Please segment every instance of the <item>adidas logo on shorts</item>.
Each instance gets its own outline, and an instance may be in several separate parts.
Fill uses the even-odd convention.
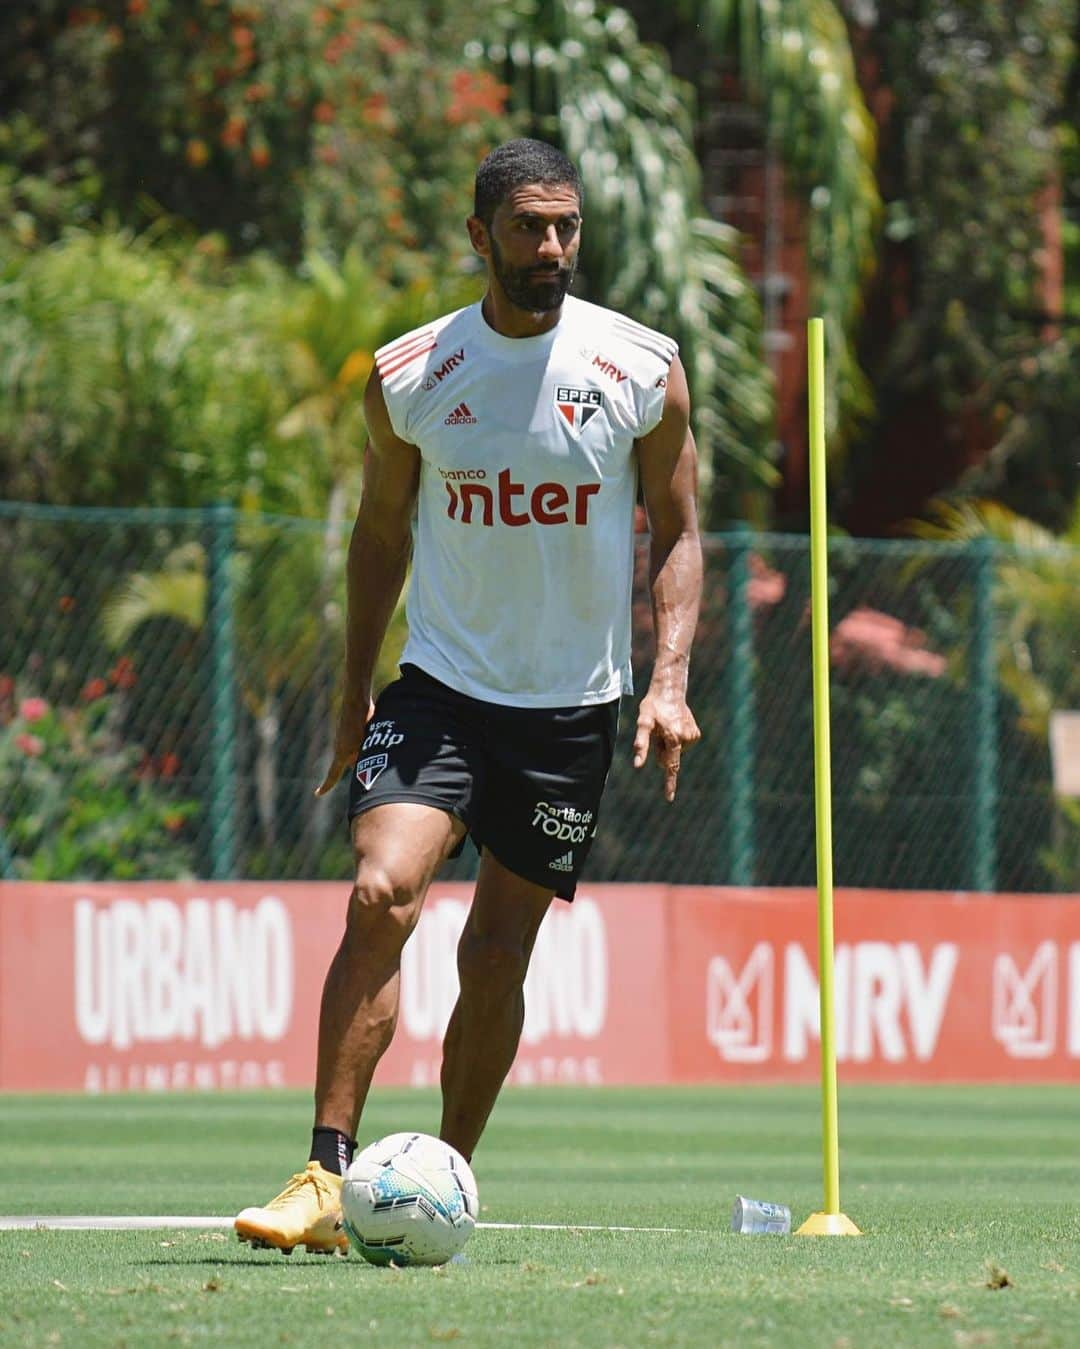
[[[554,861],[549,864],[549,869],[564,872],[572,872],[574,868],[574,860],[572,851],[569,851],[560,858]]]

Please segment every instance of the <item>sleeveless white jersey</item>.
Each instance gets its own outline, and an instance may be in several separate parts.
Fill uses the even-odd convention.
[[[413,532],[414,556],[407,606],[409,634],[402,658],[464,694],[508,706],[553,707],[601,703],[632,691],[630,656],[633,526],[638,478],[633,442],[657,426],[662,414],[668,371],[678,347],[672,340],[609,310],[568,297],[556,327],[538,337],[510,339],[490,328],[477,304],[443,317],[378,350],[376,357],[391,425],[401,439],[420,448],[422,463]]]

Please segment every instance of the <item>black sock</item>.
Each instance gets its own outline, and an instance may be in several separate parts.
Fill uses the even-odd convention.
[[[352,1160],[358,1145],[356,1140],[336,1129],[322,1126],[314,1126],[312,1133],[312,1140],[309,1161],[317,1161],[325,1170],[335,1174],[344,1174]]]

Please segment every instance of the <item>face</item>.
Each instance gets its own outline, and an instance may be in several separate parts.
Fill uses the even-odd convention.
[[[488,258],[493,276],[511,303],[519,308],[536,314],[561,307],[574,276],[580,240],[581,214],[577,194],[570,185],[536,184],[515,188],[497,208],[490,229],[474,218],[470,220],[470,234],[477,251]]]

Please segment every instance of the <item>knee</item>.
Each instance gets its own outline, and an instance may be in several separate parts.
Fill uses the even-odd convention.
[[[420,896],[410,887],[397,882],[387,870],[367,860],[361,860],[357,866],[354,883],[349,900],[346,929],[347,935],[369,939],[373,932],[380,931],[399,938],[402,945],[412,929],[418,913]]]
[[[529,962],[528,955],[521,942],[493,933],[478,933],[466,927],[458,947],[458,971],[461,990],[468,997],[496,1001],[501,1001],[518,995],[524,984]]]

